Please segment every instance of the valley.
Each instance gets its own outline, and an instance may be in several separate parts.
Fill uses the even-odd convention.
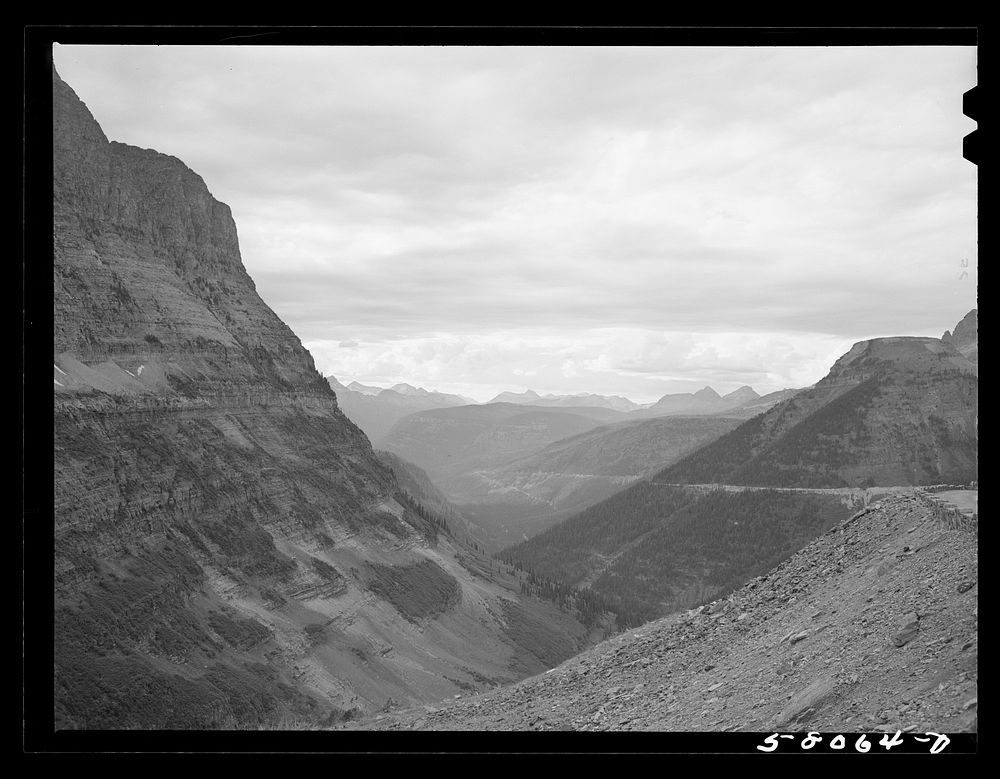
[[[748,579],[765,572],[877,495],[904,491],[907,485],[972,482],[977,472],[977,368],[952,345],[936,339],[890,338],[857,343],[814,387],[794,395],[640,481],[552,527],[499,553],[502,559],[555,580],[592,589],[616,604],[632,625],[725,595]]]
[[[939,337],[910,336],[859,339],[811,386],[760,394],[747,384],[722,395],[709,385],[647,403],[615,394],[502,391],[485,403],[399,381],[380,388],[361,365],[351,382],[318,368],[302,340],[264,300],[244,263],[233,212],[177,157],[111,140],[72,88],[53,71],[53,660],[55,730],[977,731],[978,682],[978,310]],[[725,351],[725,338],[699,351],[668,386],[699,387],[711,376],[720,388],[742,384],[710,363]],[[675,358],[659,339],[647,345],[652,365]],[[754,365],[752,375],[784,387],[787,375]],[[317,339],[321,349],[353,349],[360,341]],[[561,377],[576,382],[568,356]]]
[[[633,625],[725,595],[748,579],[765,572],[852,512],[856,496],[759,490],[743,491],[689,489],[642,482],[528,540],[503,550],[499,557],[510,563],[575,586],[586,586],[618,604]]]
[[[494,551],[537,534],[554,524],[606,498],[732,429],[738,422],[728,418],[679,416],[637,421],[626,421],[600,425],[504,460],[497,464],[474,467],[462,465],[436,473],[437,483],[457,509],[482,530],[489,550]]]
[[[753,578],[730,595],[699,608],[664,617],[617,636],[547,672],[506,688],[437,705],[395,710],[352,726],[378,730],[693,731],[950,733],[977,730],[978,628],[978,550],[975,531],[950,528],[937,522],[925,499],[910,491],[886,496],[841,522],[767,573]]]

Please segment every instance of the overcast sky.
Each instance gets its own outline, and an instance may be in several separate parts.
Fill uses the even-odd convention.
[[[747,383],[762,392],[814,383],[856,340],[889,335],[941,335],[977,304],[977,168],[962,158],[962,138],[976,127],[962,112],[962,93],[976,84],[976,49],[947,47],[793,48],[156,47],[56,45],[55,67],[97,118],[109,138],[176,156],[203,177],[213,195],[233,208],[244,262],[264,299],[298,334],[324,374],[385,386],[400,381],[486,400],[501,390],[621,394],[640,402],[709,385],[724,393]]]

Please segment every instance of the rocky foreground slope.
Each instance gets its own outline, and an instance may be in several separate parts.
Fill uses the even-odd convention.
[[[349,726],[373,729],[504,730],[819,731],[875,732],[914,731],[959,732],[977,729],[978,559],[976,530],[945,525],[927,498],[914,493],[887,497],[836,526],[768,574],[755,579],[725,599],[696,610],[664,618],[611,639],[547,672],[503,689],[447,703],[396,711]]]

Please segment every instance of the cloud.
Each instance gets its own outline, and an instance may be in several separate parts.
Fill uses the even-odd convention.
[[[312,349],[338,345],[328,364],[363,380],[416,380],[407,370],[455,386],[512,384],[529,376],[543,390],[593,380],[627,395],[653,392],[665,384],[753,379],[764,386],[815,380],[831,345],[892,333],[938,335],[976,305],[976,169],[961,158],[961,140],[975,125],[961,113],[961,94],[976,82],[975,49],[939,47],[806,48],[501,47],[55,47],[56,68],[93,111],[110,138],[175,155],[203,176],[213,194],[233,207],[245,263],[263,297]],[[635,341],[605,335],[612,331],[634,335]]]

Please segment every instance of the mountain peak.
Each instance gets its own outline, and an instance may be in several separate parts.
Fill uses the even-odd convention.
[[[724,399],[731,402],[744,403],[757,399],[761,397],[752,387],[745,385],[723,396]]]
[[[543,398],[533,390],[529,389],[521,393],[506,391],[500,393],[490,400],[489,403],[499,403],[503,402],[514,403],[522,403],[541,400]]]
[[[400,383],[392,386],[390,389],[400,394],[410,396],[425,396],[430,394],[427,389],[415,387],[406,383]]]
[[[383,388],[373,386],[365,385],[355,380],[351,382],[347,385],[347,389],[367,395],[377,395],[383,391]]]
[[[694,393],[694,397],[709,400],[715,400],[720,398],[719,394],[714,389],[709,386],[707,386],[702,389]]]
[[[955,327],[951,332],[946,330],[941,340],[955,346],[972,364],[978,364],[978,309],[971,309]]]

